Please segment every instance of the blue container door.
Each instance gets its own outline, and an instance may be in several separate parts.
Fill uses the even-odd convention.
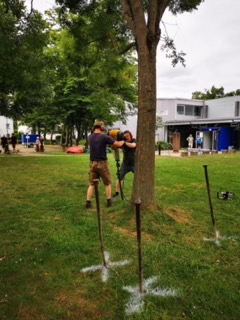
[[[227,150],[230,145],[230,128],[225,127],[221,127],[219,132],[218,139],[218,143],[217,150],[219,151],[223,150]]]

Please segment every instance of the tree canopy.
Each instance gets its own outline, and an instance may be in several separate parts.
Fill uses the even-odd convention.
[[[223,87],[217,88],[214,86],[212,86],[210,90],[206,89],[205,88],[204,92],[198,91],[193,92],[192,95],[192,99],[207,100],[221,98],[225,97],[232,96],[240,95],[240,89],[238,89],[235,91],[224,93],[224,89]]]
[[[32,8],[27,12],[23,1],[14,0],[9,7],[9,2],[0,0],[1,10],[7,15],[1,15],[0,20],[1,25],[0,34],[1,45],[0,58],[0,113],[18,119],[32,127],[34,131],[41,131],[52,130],[56,124],[63,124],[64,131],[72,132],[68,135],[73,135],[73,129],[77,129],[78,135],[77,140],[83,137],[83,132],[90,129],[95,118],[104,119],[109,124],[120,118],[125,121],[127,115],[125,105],[126,101],[135,108],[137,91],[136,80],[136,60],[129,52],[124,55],[115,54],[120,49],[120,43],[110,27],[113,22],[102,10],[92,11],[91,14],[87,11],[80,15],[73,12],[57,10],[48,11],[48,16],[43,17],[40,13]],[[118,30],[118,36],[122,32]],[[104,26],[102,20],[106,21]]]
[[[125,100],[133,104],[136,102],[136,68],[134,59],[130,56],[122,56],[114,54],[112,47],[107,43],[101,49],[101,43],[95,40],[96,34],[95,30],[91,25],[90,17],[66,13],[59,22],[63,24],[64,28],[53,33],[54,39],[51,45],[47,51],[48,56],[53,59],[53,65],[55,65],[54,93],[55,93],[52,103],[51,112],[61,115],[62,122],[67,126],[73,127],[77,128],[79,136],[91,128],[92,124],[96,118],[103,119],[110,125],[121,116],[125,115]],[[81,25],[81,32],[75,32]]]
[[[43,50],[47,43],[48,36],[46,23],[39,12],[35,11],[27,12],[23,1],[8,1],[0,0],[0,90],[0,113],[7,116],[16,117],[31,109],[33,104],[36,105],[46,98],[48,90],[45,77],[44,68]]]

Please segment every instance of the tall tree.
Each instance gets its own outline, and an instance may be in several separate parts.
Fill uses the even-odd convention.
[[[47,26],[40,13],[32,10],[28,13],[25,7],[24,1],[20,0],[8,1],[10,0],[0,0],[0,91],[0,113],[12,117],[17,117],[33,107],[36,103],[44,103],[47,95],[49,95],[48,86],[45,86],[46,80],[44,68],[45,63],[42,57],[43,50],[47,42],[48,37]]]
[[[132,201],[141,200],[142,204],[144,208],[149,208],[155,206],[155,135],[156,113],[156,53],[161,34],[160,23],[164,13],[167,8],[174,14],[180,13],[186,11],[191,11],[196,8],[202,1],[194,0],[151,0],[147,1],[135,0],[121,0],[124,17],[128,24],[136,43],[136,48],[138,56],[138,114],[137,137],[138,144],[136,152],[136,157],[135,170]]]

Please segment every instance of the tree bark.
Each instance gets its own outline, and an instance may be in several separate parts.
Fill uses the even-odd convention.
[[[150,54],[146,45],[145,48],[139,48],[138,55],[138,74],[139,78],[138,109],[137,134],[137,141],[136,156],[134,180],[133,184],[132,203],[141,199],[142,208],[148,208],[155,205],[155,195],[154,191],[155,187],[155,134],[156,112],[156,50]]]
[[[148,7],[148,13],[146,17],[141,0],[121,0],[124,17],[128,24],[131,30],[136,42],[138,58],[138,110],[137,133],[137,143],[136,152],[135,169],[131,202],[141,201],[141,205],[144,210],[155,206],[155,137],[156,115],[156,52],[158,43],[160,39],[160,29],[159,25],[163,14],[170,0],[149,0]]]

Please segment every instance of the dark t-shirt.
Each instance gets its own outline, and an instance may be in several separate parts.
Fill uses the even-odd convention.
[[[123,163],[128,166],[134,166],[135,158],[135,152],[136,148],[131,148],[124,144],[122,147],[123,153]],[[136,143],[136,140],[134,139],[132,139],[131,143]]]
[[[17,141],[17,137],[16,136],[12,136],[11,139],[11,143],[14,145],[16,145]]]
[[[97,133],[93,133],[89,135],[88,139],[90,150],[90,160],[93,161],[103,161],[107,160],[106,150],[106,146],[108,145],[112,145],[114,142],[114,140],[109,136],[105,134]]]

